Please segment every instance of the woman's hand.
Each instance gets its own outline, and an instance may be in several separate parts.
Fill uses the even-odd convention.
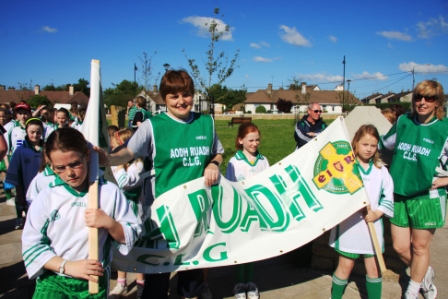
[[[448,177],[442,177],[438,178],[433,182],[431,187],[430,190],[434,190],[448,185]]]
[[[67,261],[64,273],[75,278],[83,279],[94,282],[98,282],[99,281],[91,276],[103,276],[104,269],[99,261],[91,259],[87,259],[85,260],[71,261]]]
[[[219,170],[219,166],[216,165],[212,163],[209,163],[205,169],[204,171],[205,185],[208,186],[212,186],[218,179],[220,174]]]
[[[93,150],[98,153],[99,160],[99,164],[102,166],[110,166],[110,155],[102,148],[97,146],[93,146]]]

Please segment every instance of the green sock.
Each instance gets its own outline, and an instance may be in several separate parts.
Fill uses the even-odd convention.
[[[342,299],[342,297],[344,293],[348,283],[348,280],[344,280],[337,278],[335,274],[333,274],[332,281],[331,298],[334,299]]]
[[[236,279],[237,283],[244,283],[246,282],[245,279],[246,278],[245,273],[245,264],[240,264],[236,265]]]
[[[366,277],[366,284],[367,294],[369,299],[381,299],[382,291],[382,277],[376,278],[371,278],[367,276]]]

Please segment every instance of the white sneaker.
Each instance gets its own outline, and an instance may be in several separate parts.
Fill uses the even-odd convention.
[[[15,197],[11,197],[11,198],[6,200],[6,205],[10,206],[14,206],[14,207],[16,206],[15,201]]]
[[[423,292],[422,292],[425,299],[433,299],[437,298],[437,289],[433,283],[433,282],[435,278],[435,273],[434,269],[430,266],[429,266],[421,285],[422,289]]]
[[[15,230],[23,229],[24,226],[25,218],[18,218],[16,219]]]
[[[208,284],[204,283],[203,285],[203,289],[201,295],[201,299],[212,299],[212,293],[210,289]]]
[[[141,299],[142,293],[143,295],[144,285],[137,284],[137,292],[136,299]]]
[[[125,285],[117,284],[113,290],[109,293],[108,299],[116,299],[120,298],[123,294],[127,293],[127,286]]]
[[[259,293],[257,286],[253,283],[252,282],[248,282],[247,284],[246,282],[246,289],[247,299],[258,299],[260,298]]]
[[[239,284],[236,284],[233,290],[233,293],[236,299],[246,299],[246,284],[242,283],[237,283]]]

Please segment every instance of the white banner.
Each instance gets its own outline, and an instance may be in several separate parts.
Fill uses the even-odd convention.
[[[266,170],[250,179],[240,182],[230,182],[221,176],[219,184],[209,188],[204,185],[204,179],[200,178],[177,187],[159,197],[148,211],[150,217],[144,221],[145,228],[139,241],[128,256],[115,254],[113,263],[116,268],[127,272],[150,273],[233,265],[275,257],[300,247],[322,234],[368,204],[367,196],[356,168],[343,118],[338,118],[321,134],[303,147]]]

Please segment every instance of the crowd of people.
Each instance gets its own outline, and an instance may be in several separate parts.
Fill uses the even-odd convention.
[[[33,113],[26,101],[11,107],[5,104],[0,105],[0,128],[4,134],[0,141],[0,156],[5,156],[0,166],[1,178],[7,201],[15,204],[17,217],[15,229],[22,229],[22,254],[29,278],[37,280],[34,298],[118,298],[128,292],[127,273],[118,268],[116,287],[109,291],[112,253],[127,255],[141,234],[144,209],[149,206],[161,195],[179,185],[202,177],[206,186],[214,185],[219,179],[224,149],[217,135],[212,116],[193,112],[194,81],[185,70],[168,70],[162,78],[159,89],[168,111],[154,117],[144,109],[147,100],[141,96],[128,103],[128,128],[109,127],[110,149],[91,147],[80,131],[87,109],[74,103],[70,111],[63,108],[56,110],[40,105]],[[369,222],[375,226],[380,246],[384,250],[382,216],[390,217],[393,246],[401,259],[410,269],[410,281],[403,298],[416,299],[421,291],[426,299],[436,299],[437,289],[433,282],[436,273],[430,263],[429,248],[436,229],[445,224],[448,151],[448,119],[443,117],[444,94],[442,86],[437,81],[425,80],[415,87],[412,100],[412,111],[407,113],[398,105],[382,112],[394,126],[386,135],[381,136],[373,125],[367,124],[360,127],[352,140],[352,148],[357,161],[357,171],[362,179],[370,199],[370,206],[354,214],[332,229],[329,242],[339,256],[337,267],[333,275],[331,299],[342,298],[356,259],[364,256],[368,299],[381,298],[382,279],[369,233]],[[269,168],[269,161],[258,151],[261,133],[254,123],[240,125],[235,141],[236,152],[229,162],[224,176],[231,182],[243,181]],[[178,272],[177,293],[182,298],[212,298],[205,269],[192,269]],[[328,127],[321,118],[322,108],[318,103],[309,103],[307,114],[297,123],[294,133],[298,151]],[[116,185],[101,179],[99,183],[99,209],[87,209],[89,161],[93,150],[98,152],[101,166],[111,166]],[[168,298],[170,273],[136,273],[137,298]],[[236,299],[260,299],[260,293],[254,281],[254,263],[237,265],[234,293]],[[207,147],[206,153],[195,157],[200,163],[186,167],[180,159],[171,157],[169,148]],[[88,259],[88,228],[99,228],[99,260]],[[99,294],[88,294],[88,281],[99,282]],[[392,155],[390,166],[383,162],[380,154],[387,149]]]

